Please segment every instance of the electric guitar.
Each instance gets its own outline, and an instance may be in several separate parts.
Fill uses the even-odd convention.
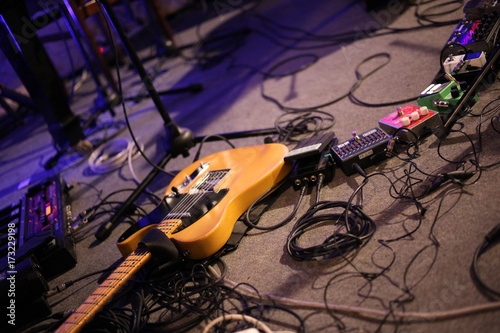
[[[78,332],[88,323],[131,277],[153,257],[152,251],[137,245],[155,229],[168,238],[185,257],[192,259],[202,259],[214,254],[224,246],[233,231],[234,224],[256,199],[288,175],[291,167],[284,162],[284,157],[288,152],[286,146],[274,143],[227,150],[203,158],[187,167],[174,177],[161,204],[145,218],[141,219],[143,225],[133,226],[122,235],[117,244],[120,251],[125,258],[122,262],[109,276],[59,327],[55,332]],[[154,221],[157,215],[161,216]]]

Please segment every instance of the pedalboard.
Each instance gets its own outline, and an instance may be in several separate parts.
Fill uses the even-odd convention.
[[[6,307],[9,312],[8,316],[13,310],[15,321],[19,324],[19,328],[42,320],[51,314],[52,310],[47,300],[48,285],[47,281],[65,272],[74,266],[76,262],[76,257],[73,239],[68,231],[68,222],[71,216],[69,197],[65,183],[58,177],[53,177],[30,187],[20,200],[0,210],[0,255],[2,259],[0,263],[0,292],[7,297],[2,298],[2,305]]]
[[[294,189],[298,190],[306,184],[310,186],[317,184],[320,177],[323,177],[323,184],[332,180],[334,172],[333,160],[330,151],[331,147],[338,141],[334,132],[322,133],[300,141],[285,157],[285,161],[293,163],[292,171],[290,180]]]
[[[433,129],[441,125],[441,117],[436,111],[430,110],[425,106],[420,107],[412,105],[406,105],[402,107],[399,107],[394,111],[379,121],[379,126],[387,133],[393,136],[397,136],[402,139],[408,141],[415,141],[426,135],[431,133]],[[405,129],[411,130],[409,131],[403,129]]]
[[[352,133],[352,138],[340,144],[333,146],[331,150],[334,159],[338,167],[348,176],[357,172],[354,166],[356,164],[362,168],[368,167],[386,158],[387,158],[385,151],[391,137],[390,135],[380,128],[377,127],[373,129],[361,134]]]

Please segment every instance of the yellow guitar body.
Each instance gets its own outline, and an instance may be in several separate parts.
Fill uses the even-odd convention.
[[[223,247],[231,235],[235,223],[238,219],[258,197],[280,181],[290,172],[290,165],[284,163],[284,157],[288,152],[287,147],[281,144],[265,144],[263,145],[238,148],[217,153],[205,157],[185,168],[172,180],[166,193],[167,196],[174,195],[172,188],[183,189],[178,193],[189,193],[196,182],[208,172],[218,170],[228,170],[226,177],[216,186],[215,191],[223,189],[230,189],[221,201],[195,223],[180,231],[169,235],[179,249],[185,253],[188,258],[195,259],[205,258],[213,254]],[[149,230],[157,225],[150,225],[143,228],[127,239],[117,244],[122,255],[126,256],[136,249],[138,243]],[[200,164],[207,165],[207,169],[201,173],[186,186],[183,185],[187,177],[196,172]],[[166,219],[157,223],[170,222]]]

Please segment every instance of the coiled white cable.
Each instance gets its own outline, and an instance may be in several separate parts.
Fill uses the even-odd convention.
[[[89,158],[88,163],[90,168],[94,173],[101,174],[107,173],[119,168],[128,160],[130,155],[132,157],[137,155],[137,150],[133,142],[127,139],[121,138],[115,138],[103,144],[93,151]]]
[[[273,331],[265,324],[259,320],[250,316],[242,314],[226,314],[224,315],[219,317],[213,320],[204,328],[203,333],[207,333],[217,324],[224,321],[231,320],[241,320],[246,321],[255,325],[261,329],[266,333],[273,333]]]

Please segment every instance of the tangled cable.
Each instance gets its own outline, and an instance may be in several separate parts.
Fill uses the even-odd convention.
[[[360,206],[355,205],[351,205],[347,202],[331,201],[323,201],[315,204],[301,217],[297,221],[287,239],[287,250],[291,257],[302,261],[307,260],[330,259],[338,257],[362,246],[370,239],[376,229],[375,222],[363,212]],[[312,229],[325,222],[332,222],[338,228],[320,244],[307,247],[302,247],[298,245],[299,238]],[[344,210],[340,213],[322,213],[326,210],[337,209],[339,208]]]

